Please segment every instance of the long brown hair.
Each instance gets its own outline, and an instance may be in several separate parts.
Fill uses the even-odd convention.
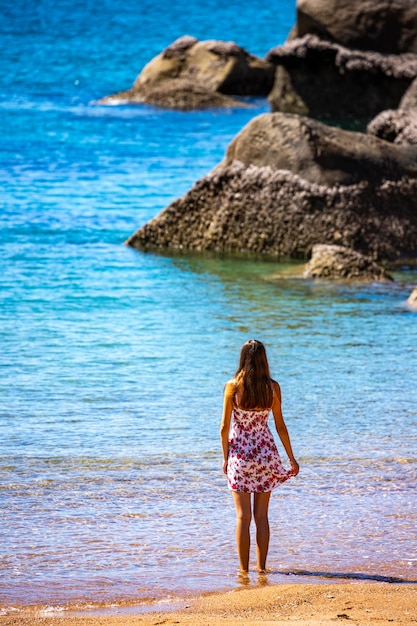
[[[241,347],[239,366],[235,374],[236,387],[239,387],[239,405],[242,409],[271,408],[273,401],[273,391],[268,362],[265,347],[260,341],[254,340],[249,340]]]

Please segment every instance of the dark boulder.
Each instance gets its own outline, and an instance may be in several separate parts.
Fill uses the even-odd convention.
[[[127,244],[140,249],[161,248],[261,253],[281,257],[308,258],[314,245],[320,243],[342,245],[371,256],[376,261],[392,261],[417,257],[417,193],[416,148],[395,146],[371,136],[361,135],[355,145],[349,149],[347,139],[352,142],[358,134],[331,128],[316,121],[282,114],[266,114],[251,121],[232,143],[223,162],[193,186],[189,191],[129,238]]]
[[[121,102],[138,103],[146,103],[168,108],[184,110],[218,107],[245,106],[229,96],[266,96],[272,88],[275,70],[273,65],[251,54],[233,42],[213,41],[201,41],[185,35],[174,42],[147,64],[137,78],[131,89],[101,99],[97,104],[113,104]]]
[[[311,182],[331,186],[337,184],[349,184],[365,181],[397,180],[404,176],[417,177],[417,148],[411,147],[399,148],[369,135],[328,126],[314,119],[281,113],[261,115],[251,120],[229,145],[224,159],[218,167],[227,167],[237,160],[245,165],[270,166],[275,169],[285,169]]]
[[[344,46],[352,48],[377,51],[387,54],[399,54],[405,52],[417,53],[417,3],[413,0],[297,0],[297,18],[296,25],[292,33],[292,37],[302,37],[307,34],[314,34],[323,39],[339,43]]]
[[[128,245],[143,250],[161,249],[256,253],[276,256],[308,259],[313,245],[319,243],[338,244],[358,250],[381,262],[393,262],[417,257],[417,180],[408,178],[397,181],[385,181],[376,186],[365,182],[349,186],[328,187],[309,182],[285,170],[275,170],[270,167],[245,166],[238,162],[228,167],[217,169],[200,180],[182,197],[176,200],[156,217],[142,227],[127,240]]]
[[[356,120],[364,123],[369,121],[383,110],[397,108],[404,94],[417,75],[417,54],[385,55],[380,53],[349,49],[338,44],[322,40],[314,35],[307,35],[300,39],[296,39],[273,49],[266,55],[266,60],[276,66],[276,74],[274,86],[269,96],[272,110],[302,114],[321,119],[345,119]]]
[[[393,281],[392,276],[382,267],[376,263],[373,259],[354,250],[343,246],[335,245],[318,244],[312,247],[312,256],[305,269],[303,275],[304,278],[324,279],[373,282],[376,281]]]

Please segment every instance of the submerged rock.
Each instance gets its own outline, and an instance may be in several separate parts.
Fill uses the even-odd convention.
[[[393,279],[386,271],[371,258],[360,253],[350,248],[336,245],[327,245],[319,244],[312,247],[312,256],[303,273],[303,278],[328,279],[336,279],[356,281],[365,281],[369,282],[378,281],[392,281]]]
[[[229,96],[266,96],[272,88],[275,70],[273,65],[251,54],[233,42],[213,41],[198,41],[195,37],[184,36],[174,42],[147,64],[137,78],[132,88],[100,100],[97,104],[114,104],[119,102],[144,103],[181,110],[187,110],[216,107],[246,106]]]
[[[274,86],[269,96],[272,110],[308,115],[316,118],[345,119],[368,121],[384,110],[397,108],[404,94],[417,74],[417,54],[382,54],[378,52],[352,49],[321,39],[314,35],[306,35],[302,38],[296,39],[273,49],[266,55],[266,60],[276,66],[276,74]]]
[[[302,37],[307,34],[314,34],[323,39],[336,42],[347,47],[396,54],[407,52],[417,53],[417,4],[409,0],[297,0],[297,23],[292,33],[292,37]]]

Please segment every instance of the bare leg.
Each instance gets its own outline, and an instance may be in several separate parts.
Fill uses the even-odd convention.
[[[251,493],[233,492],[233,496],[236,509],[236,540],[241,571],[247,572],[249,568],[250,538],[251,506]]]
[[[258,571],[264,571],[266,566],[266,560],[268,552],[270,535],[268,515],[268,510],[271,492],[254,493],[254,514],[256,526],[257,561]]]

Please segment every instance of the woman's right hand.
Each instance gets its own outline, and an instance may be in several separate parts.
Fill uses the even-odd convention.
[[[291,459],[290,461],[290,465],[291,471],[294,476],[297,476],[299,472],[299,466],[298,462],[294,459]]]
[[[223,473],[227,475],[227,472],[228,460],[224,460],[223,463],[222,470],[223,468]]]

